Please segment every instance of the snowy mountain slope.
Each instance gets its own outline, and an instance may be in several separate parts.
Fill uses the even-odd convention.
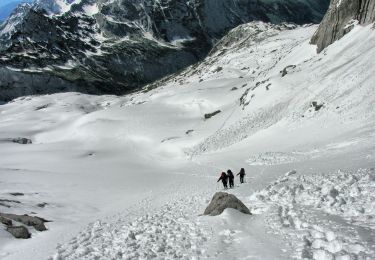
[[[315,52],[315,47],[306,43],[310,33],[314,31],[314,27],[298,29],[284,32],[281,36],[268,37],[278,33],[278,30],[270,29],[266,32],[262,31],[270,25],[255,24],[237,27],[217,45],[221,47],[198,66],[182,73],[182,77],[197,81],[203,87],[207,84],[218,84],[216,78],[219,76],[237,78],[237,82],[224,82],[220,79],[220,83],[230,88],[227,95],[235,95],[239,97],[234,104],[232,100],[225,104],[211,106],[212,110],[220,109],[224,112],[219,116],[226,122],[218,125],[216,131],[192,149],[192,154],[218,150],[239,142],[245,139],[254,142],[247,137],[263,128],[268,128],[276,124],[290,128],[313,125],[317,123],[325,126],[323,130],[327,136],[319,135],[320,139],[324,138],[331,139],[333,135],[337,136],[340,132],[348,130],[340,125],[361,115],[360,120],[366,120],[373,117],[374,100],[371,95],[373,74],[371,70],[365,70],[373,56],[371,45],[372,30],[371,26],[356,33],[337,44],[339,48],[333,47],[329,50],[332,56],[323,55],[318,57]],[[362,55],[353,44],[353,37],[360,37],[365,39],[358,48],[365,50]],[[243,34],[250,35],[247,41],[232,42],[237,37],[242,38]],[[353,57],[349,65],[346,59],[338,59],[342,55]],[[317,102],[318,106],[323,105],[318,112],[313,106],[313,102]],[[336,123],[326,119],[335,114]],[[288,73],[282,77],[284,69]],[[180,81],[179,77],[172,80]],[[220,45],[230,47],[226,49]],[[351,93],[350,97],[344,94]],[[358,68],[362,68],[358,74]],[[307,141],[303,137],[302,142]],[[318,128],[316,134],[320,133]]]
[[[204,58],[211,49],[213,44],[230,30],[238,25],[254,20],[270,21],[277,23],[284,21],[295,22],[300,24],[320,21],[328,6],[328,0],[299,0],[249,1],[206,0],[188,1],[184,0],[174,1],[154,1],[150,0],[134,1],[108,1],[90,0],[70,1],[40,0],[28,10],[20,13],[16,12],[7,22],[0,26],[0,74],[2,78],[0,82],[0,99],[7,101],[19,96],[40,93],[52,93],[68,91],[76,91],[94,94],[122,94],[133,90],[162,77],[180,70]],[[33,82],[31,86],[24,82]]]
[[[24,192],[24,196],[16,198],[22,203],[12,203],[10,209],[0,206],[0,210],[22,214],[33,212],[54,221],[48,224],[49,231],[40,233],[34,232],[32,240],[16,241],[0,229],[0,257],[6,259],[23,259],[33,251],[33,258],[72,259],[152,258],[157,256],[167,259],[185,258],[220,259],[370,259],[374,257],[374,164],[375,152],[374,75],[375,35],[371,25],[354,27],[352,31],[320,53],[309,42],[318,26],[275,25],[253,22],[236,28],[223,38],[204,61],[139,92],[124,96],[95,96],[73,93],[23,97],[0,106],[0,176],[1,198],[14,199],[10,192]],[[230,168],[237,172],[242,166],[247,170],[247,183],[230,190],[246,203],[254,215],[249,217],[230,210],[217,217],[199,217],[215,191],[221,189],[216,184],[218,172]],[[28,137],[33,144],[22,145],[8,141],[16,137]],[[222,111],[208,119],[204,115],[217,111]],[[43,202],[49,203],[43,208],[36,207]]]

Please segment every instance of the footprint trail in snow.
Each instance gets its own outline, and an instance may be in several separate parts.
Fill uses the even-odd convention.
[[[201,213],[205,196],[193,195],[195,196],[186,196],[168,202],[161,207],[157,208],[153,205],[153,199],[144,199],[136,211],[132,209],[131,213],[133,217],[127,215],[119,216],[118,220],[113,223],[106,223],[99,220],[91,224],[76,237],[67,244],[58,246],[56,254],[49,259],[167,259],[182,259],[205,258],[205,252],[201,247],[211,236],[209,229],[200,223],[199,218],[199,213]]]
[[[266,216],[266,221],[273,231],[279,233],[292,243],[295,250],[293,257],[299,259],[372,259],[375,254],[375,245],[374,241],[375,233],[374,227],[373,208],[375,199],[374,170],[360,169],[355,172],[347,172],[339,171],[333,174],[321,175],[299,175],[294,171],[289,172],[263,190],[255,193],[248,199],[248,203],[253,205],[253,209],[256,214],[262,214]]]

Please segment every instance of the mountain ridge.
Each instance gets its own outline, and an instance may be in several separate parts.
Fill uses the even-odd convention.
[[[299,23],[317,22],[323,15],[322,11],[328,4],[328,0],[313,1],[307,0],[303,2],[295,0],[282,1],[219,1],[207,0],[185,1],[161,1],[158,5],[151,1],[114,1],[104,5],[101,1],[83,0],[71,5],[69,11],[59,15],[51,15],[37,8],[28,11],[25,16],[17,21],[21,26],[13,26],[14,31],[4,30],[12,25],[9,22],[0,27],[0,44],[3,50],[0,54],[0,71],[4,80],[0,84],[0,99],[7,100],[23,95],[41,93],[51,93],[72,90],[95,94],[111,93],[122,94],[182,69],[202,59],[210,50],[215,42],[223,36],[226,32],[240,24],[254,20],[263,20],[276,22],[287,21]],[[25,82],[33,82],[33,87],[28,86]]]

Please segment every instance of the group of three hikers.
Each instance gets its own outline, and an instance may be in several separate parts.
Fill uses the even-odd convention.
[[[229,179],[229,187],[232,188],[234,187],[234,176],[232,171],[230,170],[228,170],[227,173],[223,172],[222,172],[220,177],[217,182],[218,182],[221,180],[225,189],[229,188],[228,187],[227,185]],[[243,183],[244,183],[244,180],[245,172],[244,168],[241,168],[240,172],[236,175],[238,176],[239,174],[240,178],[240,182]]]

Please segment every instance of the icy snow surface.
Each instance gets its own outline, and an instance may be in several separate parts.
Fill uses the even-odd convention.
[[[98,13],[99,11],[98,5],[97,4],[94,4],[90,5],[84,5],[82,8],[85,14],[91,16],[92,16]]]
[[[125,96],[95,96],[72,93],[23,97],[0,106],[0,200],[0,212],[36,215],[52,221],[47,224],[48,231],[38,232],[32,229],[32,239],[16,240],[0,226],[0,259],[287,259],[373,259],[375,255],[375,112],[374,74],[375,62],[375,34],[372,28],[356,26],[350,33],[321,53],[316,55],[315,47],[308,44],[317,26],[273,26],[262,23],[251,23],[234,29],[224,38],[204,61],[162,81],[158,87],[150,86],[139,92]],[[201,216],[215,191],[223,190],[217,180],[219,172],[230,169],[237,173],[242,166],[247,172],[245,184],[240,185],[237,178],[235,188],[228,191],[239,197],[254,214],[247,216],[230,209],[216,217]],[[33,144],[23,145],[10,141],[18,137],[30,138]],[[218,110],[222,111],[207,120],[204,115]],[[13,192],[20,192],[25,195],[14,197]],[[36,205],[47,202],[43,208]]]

